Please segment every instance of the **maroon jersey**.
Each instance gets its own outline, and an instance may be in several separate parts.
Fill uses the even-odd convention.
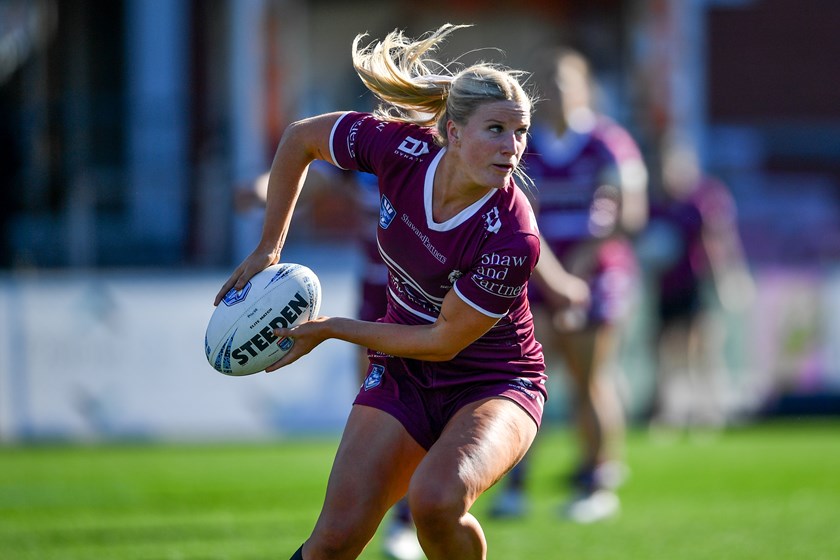
[[[604,224],[597,214],[596,199],[600,196],[617,196],[603,191],[605,184],[620,189],[618,182],[635,181],[634,175],[647,174],[641,154],[630,134],[608,117],[592,114],[592,120],[585,128],[568,130],[561,136],[539,125],[533,126],[526,160],[527,172],[537,183],[538,207],[538,222],[542,235],[557,254],[562,256],[570,246],[589,239],[606,237],[617,224]]]
[[[358,318],[365,321],[374,321],[384,316],[387,309],[387,290],[388,272],[380,256],[376,239],[376,220],[379,210],[379,198],[377,178],[369,173],[353,172],[357,184],[358,206],[366,218],[371,217],[370,221],[362,225],[362,231],[359,240],[361,253],[363,258],[359,296]]]
[[[388,309],[383,321],[404,324],[427,324],[436,321],[446,294],[452,289],[466,303],[482,313],[499,320],[492,329],[448,362],[429,364],[429,386],[442,387],[470,380],[483,381],[523,378],[536,383],[544,397],[544,366],[541,345],[534,339],[532,318],[527,297],[527,283],[539,255],[538,233],[530,205],[522,192],[512,181],[506,188],[493,190],[446,222],[435,222],[432,213],[432,196],[435,171],[446,150],[435,144],[432,130],[416,125],[380,120],[367,113],[349,112],[337,121],[331,135],[331,156],[338,167],[372,173],[378,176],[380,204],[377,238],[380,254],[389,271]]]

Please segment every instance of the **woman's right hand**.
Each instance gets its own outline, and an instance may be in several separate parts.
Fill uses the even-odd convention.
[[[587,310],[591,303],[591,293],[589,285],[583,278],[570,274],[566,274],[561,281],[556,284],[553,290],[548,291],[548,298],[555,309],[579,308]]]
[[[268,252],[257,249],[248,256],[234,271],[217,294],[214,301],[214,306],[217,306],[231,289],[242,290],[250,279],[259,272],[270,266],[279,262],[279,250],[269,251]]]

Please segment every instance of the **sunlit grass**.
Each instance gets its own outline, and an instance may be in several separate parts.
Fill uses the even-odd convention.
[[[39,446],[0,448],[0,559],[225,559],[288,558],[307,536],[318,513],[337,438],[304,441],[284,440],[272,444]],[[712,440],[684,438],[664,444],[640,432],[631,432],[628,448],[631,477],[622,491],[622,516],[610,522],[589,526],[571,525],[558,514],[567,492],[561,481],[573,461],[575,448],[569,433],[549,428],[541,434],[533,454],[533,476],[529,483],[532,511],[524,520],[494,521],[485,515],[493,491],[476,505],[475,512],[484,525],[490,546],[490,558],[541,559],[826,559],[840,558],[840,422],[789,422],[729,430]],[[381,559],[378,536],[361,558]]]

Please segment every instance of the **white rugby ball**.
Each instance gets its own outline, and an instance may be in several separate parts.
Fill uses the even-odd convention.
[[[261,371],[283,357],[292,346],[293,340],[287,337],[278,340],[272,331],[276,328],[288,328],[318,317],[321,298],[321,286],[318,278],[312,270],[303,265],[291,263],[281,263],[269,267],[255,275],[241,291],[231,289],[215,309],[208,323],[205,335],[205,352],[208,361],[213,368],[226,375],[237,376],[250,375]]]

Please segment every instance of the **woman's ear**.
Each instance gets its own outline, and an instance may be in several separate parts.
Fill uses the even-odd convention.
[[[451,119],[447,123],[448,140],[450,144],[456,145],[456,146],[460,144],[460,132],[458,127]]]

